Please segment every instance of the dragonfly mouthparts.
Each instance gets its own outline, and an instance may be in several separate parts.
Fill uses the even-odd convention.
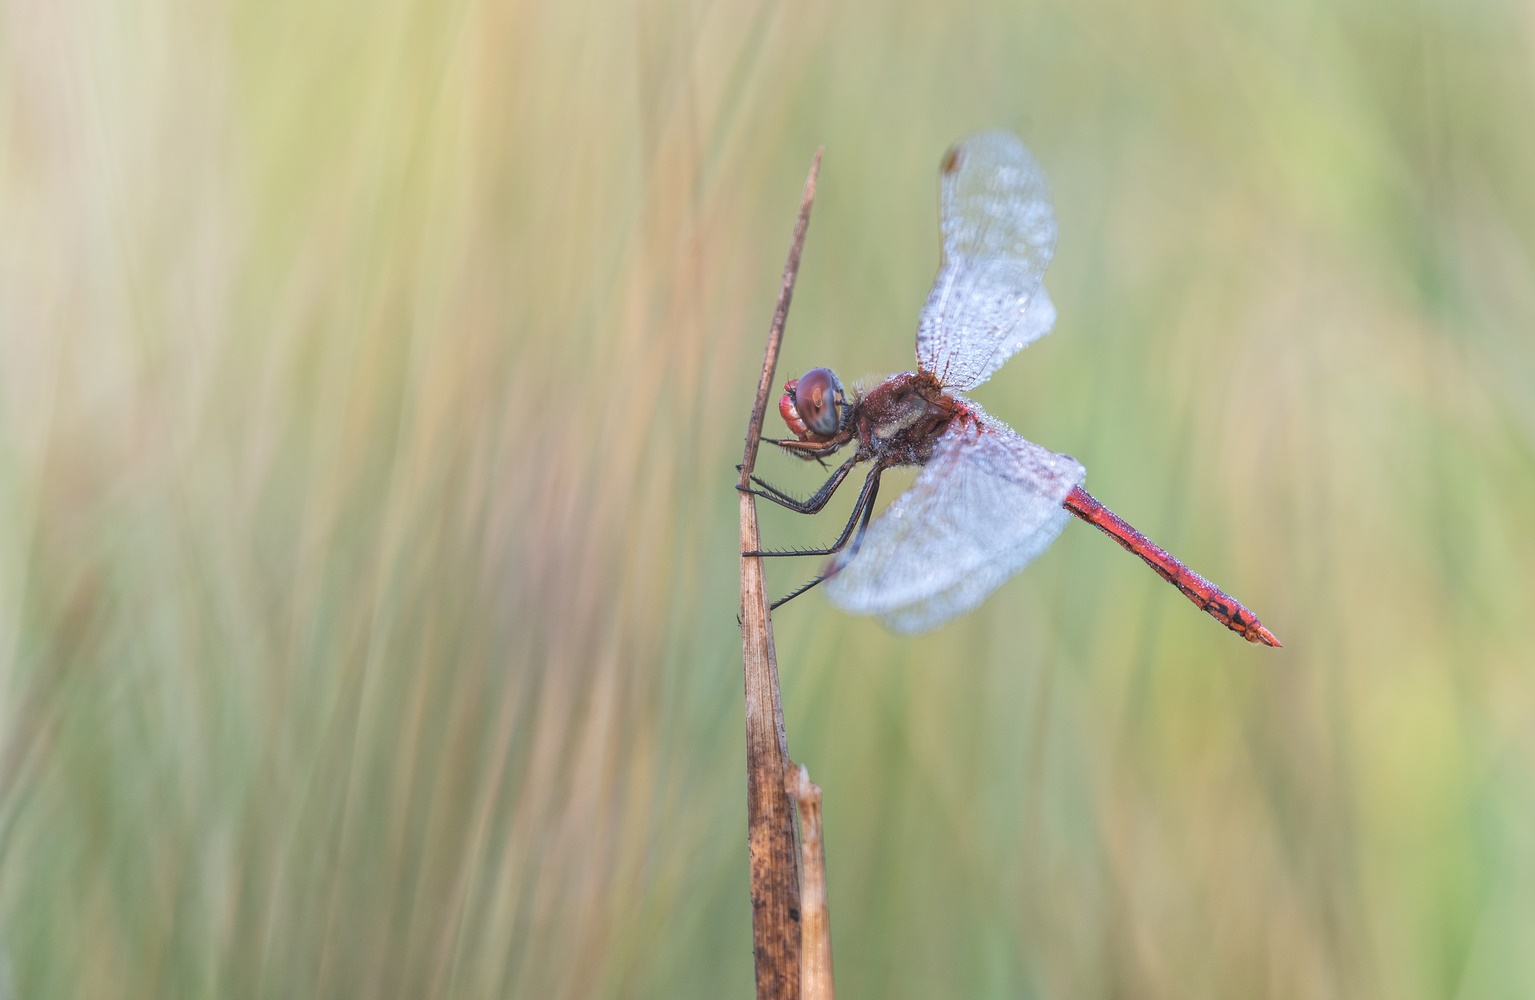
[[[795,390],[797,386],[798,380],[791,380],[785,384],[785,390],[779,404],[780,413],[789,429],[796,437],[803,439],[808,435],[809,429],[799,413],[795,403]]]

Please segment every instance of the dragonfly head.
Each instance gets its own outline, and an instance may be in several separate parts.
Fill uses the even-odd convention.
[[[842,384],[830,369],[816,368],[797,379],[787,382],[779,405],[780,411],[789,429],[802,440],[812,438],[830,438],[839,432],[849,411]]]

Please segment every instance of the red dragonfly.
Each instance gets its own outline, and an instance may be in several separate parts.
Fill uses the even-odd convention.
[[[856,465],[873,462],[840,538],[825,549],[753,552],[746,555],[831,555],[822,573],[772,606],[776,607],[823,582],[830,601],[850,613],[874,615],[895,632],[912,633],[932,628],[981,604],[990,593],[1049,546],[1073,515],[1093,524],[1144,561],[1205,612],[1252,643],[1281,644],[1247,608],[1162,549],[1082,489],[1086,470],[1074,459],[1027,441],[961,394],[983,383],[1012,355],[1050,330],[1057,314],[1041,280],[1054,250],[1057,228],[1043,172],[1020,140],[1006,131],[974,134],[951,149],[941,162],[943,261],[919,321],[916,341],[917,371],[894,374],[865,391],[847,390],[832,371],[819,367],[786,384],[779,408],[794,438],[767,441],[807,460],[821,460],[854,443],[855,451],[814,494],[802,501],[754,476],[752,493],[803,514],[820,512]],[[897,466],[921,466],[913,486],[870,523],[882,472]]]

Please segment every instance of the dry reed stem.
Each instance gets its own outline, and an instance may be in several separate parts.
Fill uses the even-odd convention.
[[[797,803],[800,818],[801,904],[802,937],[801,966],[801,1000],[834,1000],[835,993],[833,977],[821,818],[821,789],[810,780],[807,768],[791,762],[785,774],[786,793]]]
[[[741,557],[741,582],[750,872],[757,995],[760,1000],[793,1000],[799,996],[799,891],[793,815],[782,779],[788,758],[772,632],[761,557]],[[807,178],[770,332],[740,472],[740,485],[747,485],[754,465],[810,214],[821,157],[818,149]],[[740,492],[740,552],[756,551],[760,547],[754,495]]]

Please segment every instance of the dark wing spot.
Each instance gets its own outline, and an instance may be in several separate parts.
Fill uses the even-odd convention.
[[[957,146],[949,150],[941,164],[941,173],[947,175],[952,174],[958,170],[962,152],[960,147]]]

